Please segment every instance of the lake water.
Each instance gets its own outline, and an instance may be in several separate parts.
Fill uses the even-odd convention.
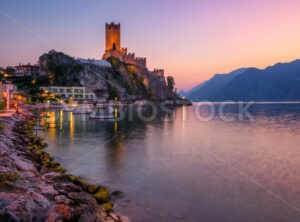
[[[76,115],[72,113],[48,112],[51,128],[41,134],[50,145],[46,150],[72,174],[80,176],[89,182],[105,185],[112,190],[122,190],[126,196],[115,201],[115,210],[119,213],[130,216],[133,222],[172,221],[197,221],[231,222],[235,221],[252,222],[274,222],[278,221],[285,222],[300,221],[300,104],[253,104],[249,109],[253,119],[248,116],[242,119],[238,112],[238,105],[226,105],[224,113],[228,121],[218,115],[209,121],[199,119],[194,113],[200,110],[201,115],[207,117],[209,109],[205,106],[180,107],[166,113],[159,111],[157,117],[151,121],[142,121],[137,115],[125,113],[128,118],[117,121],[88,120],[88,115]],[[217,114],[220,106],[214,105]],[[146,109],[145,114],[151,115]]]

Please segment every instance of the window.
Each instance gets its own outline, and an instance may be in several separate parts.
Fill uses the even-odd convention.
[[[63,93],[64,91],[63,87],[62,89],[61,87],[59,90],[60,93]]]
[[[57,88],[52,88],[52,92],[57,93],[58,92]]]
[[[67,93],[72,93],[72,90],[71,89],[67,89]]]
[[[65,94],[62,94],[61,97],[64,98],[65,98]]]
[[[90,98],[93,99],[93,95],[90,95]]]
[[[75,95],[75,98],[78,98],[78,95]]]
[[[74,91],[75,93],[79,93],[79,89],[75,89]]]
[[[88,99],[89,97],[89,95],[85,95],[85,98]]]
[[[80,93],[83,93],[83,89],[80,89]]]

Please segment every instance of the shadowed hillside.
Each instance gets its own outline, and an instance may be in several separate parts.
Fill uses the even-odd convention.
[[[258,69],[254,68],[240,69],[228,74],[216,75],[208,81],[206,85],[202,87],[195,92],[191,94],[188,98],[194,101],[204,101],[202,100],[219,101],[231,100],[238,101],[300,101],[300,60],[296,60],[290,63],[279,63],[273,66],[270,66],[265,69]]]

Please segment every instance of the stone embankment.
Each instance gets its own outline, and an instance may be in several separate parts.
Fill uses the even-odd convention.
[[[46,153],[42,150],[46,145],[41,138],[34,136],[32,130],[35,123],[35,117],[21,115],[17,117],[0,119],[4,128],[0,130],[0,222],[21,221],[36,221],[57,222],[61,221],[100,222],[126,222],[130,220],[126,217],[117,215],[112,212],[113,203],[109,191],[104,187],[96,185],[91,185],[72,175],[64,174],[65,170]]]

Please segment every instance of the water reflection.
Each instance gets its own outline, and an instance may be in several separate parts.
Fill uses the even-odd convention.
[[[130,107],[124,108],[124,119],[100,121],[88,119],[88,115],[76,115],[69,113],[57,113],[53,116],[60,116],[56,121],[57,128],[49,128],[44,136],[49,143],[48,151],[57,158],[70,172],[83,177],[90,182],[108,185],[113,190],[123,190],[126,194],[125,199],[116,202],[116,210],[137,219],[136,221],[242,221],[299,221],[299,213],[258,186],[250,180],[233,170],[224,163],[228,163],[296,207],[300,208],[299,146],[300,136],[300,104],[254,104],[250,109],[250,113],[254,116],[255,122],[248,119],[240,121],[237,105],[225,105],[224,114],[228,117],[233,117],[234,121],[224,122],[217,114],[210,122],[201,122],[193,115],[195,107],[184,107],[166,110],[159,110],[156,118],[148,122],[139,119],[137,111]],[[151,109],[143,109],[143,116],[152,117]],[[209,107],[202,106],[200,112],[205,115],[209,112]],[[88,156],[81,160],[72,168],[67,167],[85,155]],[[219,105],[214,105],[218,111]]]
[[[68,113],[70,114],[70,139],[73,140],[74,136],[74,125],[73,112]]]

